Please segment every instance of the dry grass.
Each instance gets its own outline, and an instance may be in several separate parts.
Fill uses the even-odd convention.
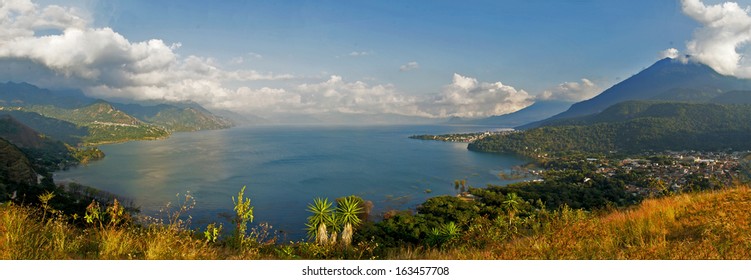
[[[647,200],[632,209],[600,214],[587,213],[577,210],[566,209],[545,212],[524,221],[523,227],[511,233],[505,219],[475,223],[460,239],[446,249],[419,246],[386,250],[377,258],[396,259],[751,259],[751,188],[743,186],[732,189],[696,194],[690,194]],[[295,243],[287,245],[255,244],[249,247],[239,248],[219,243],[210,243],[186,228],[160,224],[81,228],[70,225],[65,218],[58,216],[50,218],[40,214],[41,210],[20,206],[0,205],[0,259],[257,259],[324,258],[328,259],[351,258],[372,258],[377,244],[359,244],[348,250],[320,248],[311,243]]]
[[[158,225],[143,226],[133,225],[118,227],[91,227],[84,229],[73,227],[62,217],[58,217],[42,220],[37,210],[32,208],[6,205],[0,207],[0,259],[162,259],[220,259],[220,248],[193,236],[191,231],[168,226]]]
[[[449,250],[430,250],[416,256],[402,252],[390,257],[399,258],[451,259],[662,259],[751,259],[751,191],[746,185],[733,189],[697,194],[687,194],[671,197],[647,200],[634,209],[615,212],[598,216],[588,214],[584,219],[570,219],[572,212],[567,213],[557,212],[549,227],[533,234],[513,239],[507,242],[495,242],[481,248],[456,248]]]

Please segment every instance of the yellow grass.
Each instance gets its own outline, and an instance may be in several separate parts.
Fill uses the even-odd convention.
[[[513,234],[509,234],[505,218],[493,221],[486,220],[473,225],[457,242],[446,248],[431,248],[419,246],[386,250],[376,258],[405,259],[751,259],[751,191],[747,185],[732,189],[647,200],[632,209],[596,214],[567,209],[541,214],[526,221],[526,226]],[[287,245],[256,244],[249,247],[239,248],[218,243],[209,243],[193,232],[180,227],[159,224],[106,227],[91,226],[84,229],[72,226],[65,217],[41,215],[40,210],[21,206],[0,205],[0,259],[224,259],[323,258],[370,258],[377,244],[358,244],[350,250],[333,250],[329,248],[320,248],[311,243],[295,243]]]
[[[562,213],[557,216],[548,230],[528,236],[520,237],[507,242],[496,242],[482,248],[462,248],[447,250],[432,250],[416,257],[431,259],[751,259],[751,191],[746,185],[733,189],[697,194],[686,194],[670,197],[646,200],[640,205],[631,210],[619,211],[598,216],[593,215],[570,224],[562,222]]]

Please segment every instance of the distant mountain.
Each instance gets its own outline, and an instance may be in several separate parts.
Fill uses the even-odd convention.
[[[538,101],[527,107],[515,112],[507,114],[480,119],[471,120],[459,118],[452,118],[448,123],[459,124],[468,124],[503,127],[514,127],[533,122],[545,119],[562,112],[569,108],[574,102],[562,101],[552,101]]]
[[[114,104],[115,107],[137,118],[149,123],[161,126],[170,131],[178,131],[182,132],[204,130],[222,129],[232,127],[232,122],[225,118],[215,115],[199,105],[195,103],[184,103],[182,104],[162,104],[150,106],[145,106],[137,104]]]
[[[715,151],[728,149],[739,150],[751,150],[751,105],[743,104],[728,105],[708,103],[685,103],[657,101],[627,101],[611,106],[600,113],[584,117],[554,120],[549,121],[545,126],[508,134],[488,137],[470,144],[469,148],[476,151],[517,153],[533,157],[546,154],[581,152],[586,153],[605,153],[614,152],[635,153],[653,150],[692,150]]]
[[[4,106],[23,107],[34,105],[53,105],[62,108],[71,109],[88,105],[96,100],[86,96],[79,90],[64,90],[54,91],[43,89],[27,83],[20,83],[8,82],[6,83],[0,83],[0,107]]]
[[[83,138],[89,135],[89,129],[84,126],[78,126],[72,123],[58,119],[43,116],[37,113],[13,110],[8,111],[0,111],[0,115],[5,114],[12,116],[13,118],[26,125],[32,129],[51,138],[62,141],[72,146],[76,146],[83,143]]]
[[[227,110],[214,110],[213,112],[218,115],[232,122],[232,124],[237,126],[248,125],[265,124],[270,123],[270,120],[255,115],[249,114],[242,114],[235,112]]]
[[[234,125],[229,120],[214,114],[194,102],[166,103],[145,102],[153,104],[146,105],[114,103],[87,97],[79,90],[66,90],[50,91],[25,83],[0,83],[0,111],[9,112],[46,134],[53,135],[71,145],[115,142],[142,139],[154,139],[166,137],[172,131],[191,131],[228,128]],[[50,126],[53,122],[48,119],[56,119],[62,121],[57,129]],[[70,133],[66,135],[60,131],[63,127],[69,129]],[[34,112],[40,116],[27,115]],[[81,136],[83,130],[86,135]]]
[[[532,128],[543,125],[549,120],[569,118],[583,116],[600,112],[606,108],[620,102],[630,100],[658,100],[703,102],[711,100],[727,92],[741,90],[751,90],[751,80],[721,75],[708,66],[699,63],[691,62],[684,63],[675,59],[665,58],[633,76],[615,85],[592,98],[572,105],[568,110],[545,120],[518,127],[522,129]]]
[[[41,148],[47,146],[53,141],[48,138],[42,136],[32,129],[8,115],[0,115],[0,137],[12,143],[20,148]]]
[[[65,109],[49,105],[35,105],[22,108],[23,111],[34,112],[44,116],[69,122],[88,129],[89,134],[82,139],[85,144],[94,144],[118,142],[133,140],[144,140],[164,138],[168,136],[169,132],[162,127],[146,123],[115,108],[110,104],[102,100],[100,100],[92,104],[84,107],[73,109]]]

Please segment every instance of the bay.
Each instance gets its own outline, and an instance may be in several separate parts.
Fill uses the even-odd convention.
[[[225,217],[232,214],[232,198],[244,186],[254,208],[254,226],[266,222],[286,240],[299,240],[305,238],[306,206],[318,197],[327,198],[331,201],[342,196],[357,195],[373,202],[372,218],[377,219],[379,214],[392,209],[400,210],[413,209],[427,198],[442,195],[456,195],[453,180],[464,179],[472,186],[510,183],[498,177],[499,172],[524,163],[524,159],[508,155],[479,153],[466,150],[466,143],[454,143],[408,139],[411,134],[427,134],[461,133],[493,130],[497,128],[472,126],[375,126],[357,127],[335,126],[260,126],[235,128],[224,130],[178,133],[167,139],[154,141],[138,141],[100,146],[106,155],[105,159],[55,174],[56,181],[76,182],[110,192],[131,200],[139,207],[144,215],[159,217],[169,202],[174,210],[188,192],[195,198],[195,206],[181,218],[190,218],[193,228],[200,229],[210,222],[222,222],[228,230],[232,226]]]

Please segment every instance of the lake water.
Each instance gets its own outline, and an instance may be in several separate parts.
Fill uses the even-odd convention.
[[[232,226],[222,215],[232,212],[233,204],[231,199],[243,186],[247,186],[246,193],[254,207],[254,226],[266,221],[276,230],[283,230],[290,241],[304,238],[304,226],[308,213],[305,207],[317,197],[334,198],[355,194],[374,203],[373,217],[389,209],[411,209],[429,197],[456,193],[452,182],[457,179],[466,179],[469,185],[506,184],[498,175],[499,171],[524,163],[523,159],[505,155],[479,153],[466,150],[466,143],[454,143],[408,139],[412,134],[437,134],[484,131],[494,128],[471,126],[401,126],[325,127],[264,126],[175,134],[169,139],[154,141],[139,141],[101,146],[107,158],[89,165],[57,173],[54,178],[59,181],[72,181],[91,186],[131,199],[147,215],[154,215],[170,201],[174,206],[188,191],[195,197],[196,205],[189,213],[195,228],[214,221],[224,223],[227,230]]]

